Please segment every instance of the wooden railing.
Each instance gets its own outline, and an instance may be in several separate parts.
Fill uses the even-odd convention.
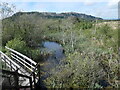
[[[32,85],[32,78],[28,76],[21,74],[16,71],[15,72],[6,70],[1,70],[0,68],[0,72],[2,72],[2,75],[0,75],[4,78],[7,78],[5,77],[9,78],[11,78],[7,76],[12,76],[13,79],[14,77],[14,83],[15,81],[14,85],[2,85],[2,90],[18,90],[22,89],[27,90],[25,89],[33,90]],[[30,85],[28,86],[23,86],[19,85],[19,83],[20,79],[18,78],[23,77],[29,79],[29,81]],[[13,81],[12,80],[12,82],[13,82]]]
[[[0,59],[3,60],[1,61],[5,63],[5,67],[9,67],[10,70],[8,71],[15,71],[13,72],[18,71],[18,73],[22,74],[23,75],[32,77],[32,82],[31,80],[32,84],[33,85],[37,84],[36,83],[40,78],[40,67],[39,63],[37,63],[31,59],[24,55],[8,47],[5,47],[9,53],[10,54],[9,57],[1,51],[0,52]],[[30,85],[29,81],[27,84],[26,82],[26,86],[29,86]]]
[[[6,47],[5,47],[8,51],[9,49],[9,51],[11,54],[12,61],[13,60],[20,65],[22,66],[20,67],[23,67],[26,71],[31,72],[35,72],[33,70],[36,68],[34,67],[38,64],[36,62],[24,55],[10,48]]]
[[[13,59],[11,59],[5,54],[1,51],[0,52],[0,58],[2,62],[4,62],[4,67],[3,66],[3,65],[2,63],[2,68],[9,68],[10,68],[11,71],[14,71],[20,68],[20,66],[13,61],[11,60]]]

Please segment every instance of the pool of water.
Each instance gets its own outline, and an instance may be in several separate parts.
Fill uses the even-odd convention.
[[[59,65],[61,63],[59,63],[61,59],[62,59],[66,56],[64,54],[64,50],[62,46],[63,45],[59,45],[61,44],[55,42],[45,41],[46,42],[42,42],[42,46],[44,47],[43,51],[44,49],[46,53],[46,50],[48,52],[52,52],[52,55],[49,55],[45,61],[45,63],[48,63],[46,64],[40,68],[41,70],[45,72],[46,73],[42,76],[41,77],[37,84],[38,86],[45,87],[45,85],[43,81],[50,75],[48,74],[52,72],[50,71],[57,66],[55,65]]]
[[[48,57],[48,60],[54,60],[55,61],[56,60],[57,61],[64,57],[63,49],[62,45],[59,44],[59,43],[47,41],[45,42],[43,42],[44,49],[45,47],[48,51],[52,51],[53,55]]]

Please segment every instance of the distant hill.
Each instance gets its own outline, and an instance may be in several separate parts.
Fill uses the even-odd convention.
[[[102,18],[96,17],[89,15],[79,13],[71,12],[61,13],[47,12],[19,12],[15,14],[11,17],[15,17],[26,14],[29,15],[34,15],[44,18],[54,18],[52,19],[57,18],[64,18],[62,19],[66,18],[71,17],[76,17],[80,19],[91,20],[104,20]]]

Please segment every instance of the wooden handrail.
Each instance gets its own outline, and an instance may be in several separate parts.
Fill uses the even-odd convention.
[[[5,46],[6,49],[10,52],[11,56],[11,58],[10,58],[2,52],[0,51],[1,54],[4,55],[7,60],[6,60],[8,64],[12,63],[12,65],[10,66],[15,67],[13,66],[17,67],[18,71],[18,72],[21,71],[20,73],[25,74],[23,75],[28,75],[33,78],[31,79],[32,81],[30,82],[35,84],[36,82],[36,80],[37,82],[40,76],[40,67],[38,70],[39,63],[37,63],[31,59],[24,55],[10,48]],[[22,70],[26,72],[25,73],[23,72],[22,71]],[[28,85],[27,83],[26,85]]]
[[[14,62],[12,61],[14,60],[12,60],[5,54],[1,51],[0,52],[1,54],[6,57],[6,59],[10,61],[11,62],[13,62],[11,63],[20,68],[19,65],[18,65]]]
[[[26,64],[20,61],[18,61],[20,60],[12,56],[11,57],[19,62],[32,72],[34,71],[32,69],[25,65]]]
[[[10,54],[13,56],[14,56],[20,60],[24,63],[33,68],[33,69],[36,68],[24,60],[13,53]]]
[[[8,67],[12,69],[14,69],[14,71],[18,69],[20,72],[24,72],[20,69],[21,67],[17,64],[5,54],[1,51],[0,52],[1,59],[4,63],[5,61],[4,60],[6,57],[6,61],[7,67]]]
[[[21,56],[35,65],[38,64],[36,62],[24,55],[12,49],[7,47],[7,46],[4,47],[9,50],[10,50],[10,51],[15,53]]]

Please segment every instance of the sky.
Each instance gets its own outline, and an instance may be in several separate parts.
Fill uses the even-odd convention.
[[[31,0],[9,0],[9,3],[14,3],[12,4],[16,5],[17,10],[19,10],[27,12],[35,11],[42,12],[55,12],[59,13],[64,12],[75,12],[82,13],[94,16],[103,18],[104,19],[118,19],[118,4],[119,0],[97,0],[99,1],[95,0],[33,0],[35,1]],[[4,0],[5,3],[6,0]]]

